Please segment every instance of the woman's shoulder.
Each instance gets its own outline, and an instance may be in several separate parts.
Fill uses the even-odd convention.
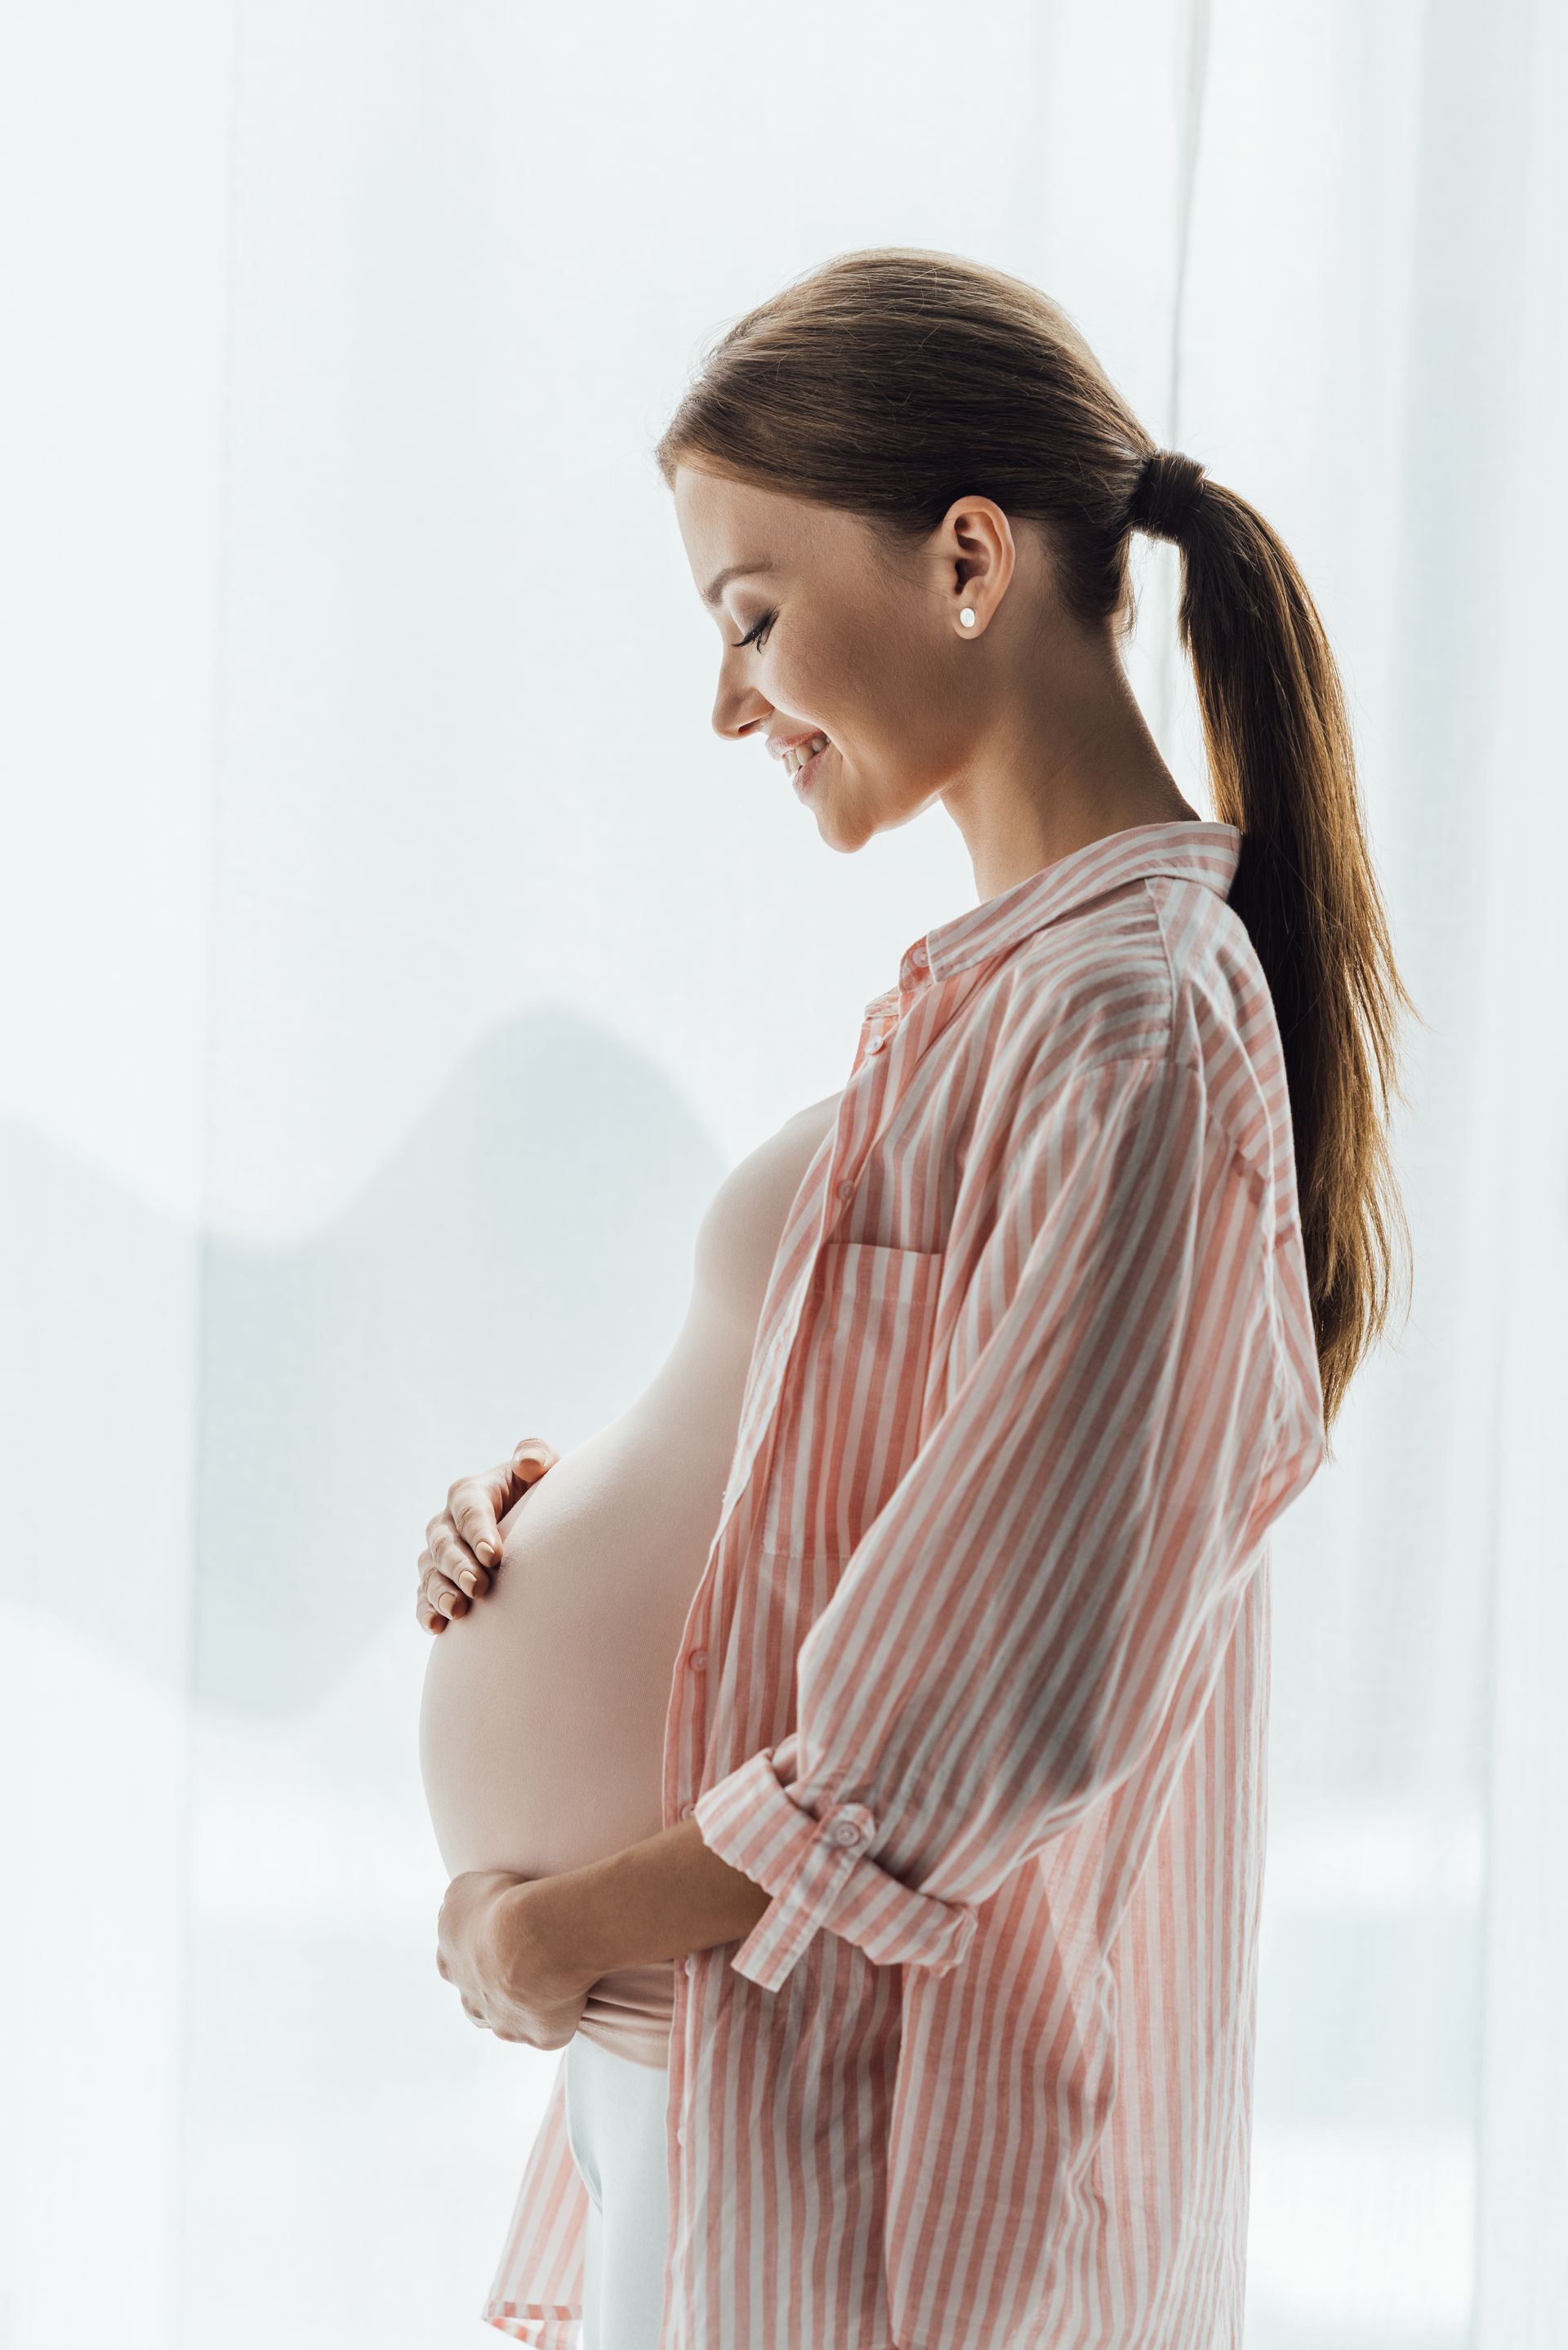
[[[1155,877],[1100,905],[1094,920],[1062,922],[1037,934],[997,975],[1002,999],[991,1029],[994,1047],[986,1074],[986,1090],[1049,1095],[1112,1064],[1141,1062],[1193,1074],[1210,1114],[1262,1174],[1276,1170],[1290,1128],[1283,1058],[1272,998],[1251,941],[1235,910],[1215,890],[1177,878]]]

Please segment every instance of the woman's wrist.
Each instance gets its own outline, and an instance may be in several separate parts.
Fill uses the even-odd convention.
[[[768,1894],[707,1847],[695,1821],[689,1819],[588,1866],[524,1882],[511,1889],[508,1931],[536,1977],[566,1987],[592,1982],[620,1968],[668,1960],[746,1935],[769,1903]]]
[[[538,1987],[549,1994],[564,1994],[597,1981],[598,1970],[590,1973],[578,1962],[569,1945],[570,1920],[562,1918],[558,1889],[564,1880],[559,1877],[548,1877],[523,1881],[504,1893],[497,1906],[495,1928],[503,1968],[509,1980]]]

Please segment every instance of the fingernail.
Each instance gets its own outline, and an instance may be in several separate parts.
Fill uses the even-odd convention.
[[[482,1541],[474,1546],[476,1556],[487,1566],[493,1564],[495,1556],[494,1547],[486,1541]]]
[[[472,1597],[475,1594],[476,1583],[472,1573],[466,1572],[460,1575],[459,1580],[462,1589]]]

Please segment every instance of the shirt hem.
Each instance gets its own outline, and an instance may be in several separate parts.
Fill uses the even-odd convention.
[[[483,2322],[534,2350],[580,2350],[581,2314],[561,2304],[517,2303],[494,2297],[485,2303],[480,2314]]]

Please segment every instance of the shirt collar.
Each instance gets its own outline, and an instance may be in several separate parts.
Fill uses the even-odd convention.
[[[1226,897],[1236,869],[1242,834],[1238,825],[1181,818],[1125,828],[1063,857],[981,904],[929,930],[907,948],[900,961],[898,989],[884,991],[865,1008],[880,1009],[900,991],[907,993],[1002,951],[1086,902],[1135,879],[1158,875],[1197,880]]]

